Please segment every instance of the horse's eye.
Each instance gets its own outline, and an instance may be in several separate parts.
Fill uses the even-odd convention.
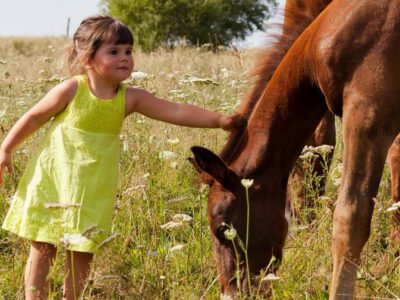
[[[221,241],[226,241],[225,232],[225,231],[229,229],[230,228],[226,225],[224,224],[220,224],[222,225],[219,225],[215,231],[215,236]]]

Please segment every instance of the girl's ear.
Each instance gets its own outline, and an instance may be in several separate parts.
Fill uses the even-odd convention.
[[[89,70],[92,69],[91,60],[87,58],[83,59],[82,60],[82,65],[83,65],[85,70]]]

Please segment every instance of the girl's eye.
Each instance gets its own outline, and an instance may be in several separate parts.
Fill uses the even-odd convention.
[[[111,55],[115,55],[119,52],[116,50],[111,50],[110,53]]]
[[[132,54],[132,50],[126,50],[125,54],[127,55],[131,55]]]

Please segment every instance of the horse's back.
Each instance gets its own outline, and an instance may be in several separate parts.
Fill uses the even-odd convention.
[[[376,99],[378,96],[391,97],[396,94],[400,95],[399,85],[394,83],[400,79],[400,1],[386,0],[381,1],[369,0],[354,1],[342,0],[336,0],[321,15],[310,28],[311,33],[310,46],[312,50],[311,61],[312,67],[315,73],[315,78],[324,93],[328,106],[336,114],[341,116],[347,92],[357,92],[368,98]]]

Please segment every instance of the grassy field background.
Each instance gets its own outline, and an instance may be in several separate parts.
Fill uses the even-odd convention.
[[[195,172],[187,159],[191,145],[202,145],[218,152],[228,135],[221,130],[183,128],[151,120],[135,114],[127,119],[121,135],[122,155],[120,165],[121,172],[118,197],[113,216],[112,238],[103,248],[103,252],[95,257],[89,283],[83,299],[219,299],[216,268],[213,258],[210,235],[205,213],[208,187],[201,184]],[[227,114],[232,114],[249,87],[251,70],[260,51],[250,50],[239,52],[225,50],[213,53],[201,48],[178,48],[173,51],[163,49],[147,54],[138,51],[134,53],[135,65],[136,77],[129,80],[129,84],[145,88],[158,96],[179,102],[191,103]],[[338,124],[339,136],[333,164],[329,171],[326,196],[315,199],[315,221],[311,224],[305,222],[310,211],[306,208],[301,209],[298,222],[293,222],[285,247],[283,262],[277,274],[278,280],[257,282],[257,286],[271,283],[273,299],[327,299],[332,267],[330,247],[333,209],[340,182],[342,143]],[[63,50],[67,40],[50,38],[32,39],[3,39],[0,43],[0,140],[23,113],[44,96],[51,87],[68,77]],[[391,206],[390,177],[385,169],[376,203],[370,240],[364,249],[362,263],[357,276],[357,296],[361,299],[400,299],[400,261],[395,255],[396,251],[388,239],[391,212],[386,210]],[[23,273],[30,243],[0,230],[0,299],[23,299]],[[15,169],[14,178],[7,177],[5,186],[0,188],[0,221],[3,220],[19,178],[45,132],[45,127],[23,144],[14,155]],[[50,299],[61,299],[65,253],[61,248],[51,278]],[[172,228],[165,228],[171,220],[181,225]],[[304,186],[311,187],[312,176],[308,176]],[[264,299],[265,295],[253,294],[253,298]],[[315,192],[309,189],[308,193],[312,198]],[[187,220],[181,220],[184,213]]]

